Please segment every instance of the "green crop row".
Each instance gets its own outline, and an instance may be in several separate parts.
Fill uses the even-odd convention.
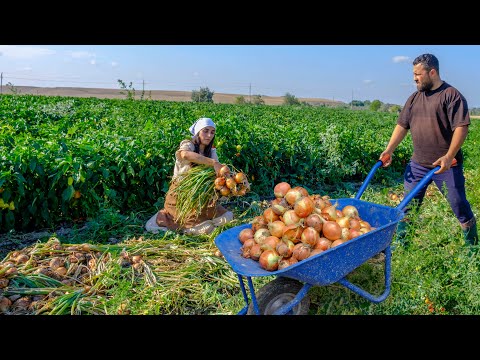
[[[328,186],[342,186],[348,182],[359,183],[364,179],[388,141],[396,119],[394,114],[316,107],[270,106],[254,106],[202,103],[187,103],[86,98],[52,97],[24,95],[1,95],[0,101],[0,196],[4,205],[0,204],[0,233],[13,229],[27,231],[94,216],[102,206],[112,207],[122,212],[157,209],[161,206],[173,172],[175,150],[182,139],[189,137],[188,128],[198,118],[204,116],[211,117],[217,124],[216,146],[221,161],[246,172],[253,192],[262,197],[271,196],[274,185],[281,181],[303,186],[312,191],[319,191]],[[405,140],[396,151],[394,164],[377,175],[375,182],[399,177],[411,152],[411,143]]]

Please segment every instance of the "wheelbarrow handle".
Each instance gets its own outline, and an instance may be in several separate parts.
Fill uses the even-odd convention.
[[[355,197],[355,199],[360,199],[361,196],[367,187],[369,183],[373,177],[377,169],[390,159],[390,154],[386,154],[380,158],[374,165],[370,171],[366,178],[362,184]]]
[[[427,173],[419,183],[410,191],[398,205],[396,208],[400,210],[404,209],[406,206],[417,194],[432,178],[435,172],[439,170],[442,167],[438,165]],[[457,160],[454,158],[452,162],[451,167],[457,166]]]

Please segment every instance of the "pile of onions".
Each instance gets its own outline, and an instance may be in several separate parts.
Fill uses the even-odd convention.
[[[241,231],[238,238],[241,243],[241,255],[259,262],[262,268],[269,271],[279,270],[295,264],[353,239],[375,229],[366,221],[361,218],[357,208],[351,204],[339,209],[337,203],[332,203],[329,196],[316,194],[310,195],[306,189],[299,186],[293,187],[285,182],[280,182],[274,188],[275,199],[271,201],[270,206],[252,220],[252,226]]]

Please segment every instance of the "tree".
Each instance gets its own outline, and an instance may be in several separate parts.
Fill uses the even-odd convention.
[[[370,105],[370,110],[374,111],[378,111],[380,108],[382,104],[380,100],[374,100]]]
[[[128,88],[127,87],[124,81],[120,79],[116,80],[119,84],[121,89],[127,91],[127,93],[124,92],[126,91],[120,91],[121,94],[126,95],[126,98],[129,100],[134,100],[135,96],[135,90],[132,85],[132,82],[129,83]]]
[[[287,92],[284,96],[284,105],[300,105],[300,101],[293,95]]]
[[[235,103],[238,104],[245,104],[246,102],[245,97],[243,96],[238,96],[237,98],[236,96]]]
[[[265,103],[264,100],[263,100],[261,95],[253,95],[252,100],[252,104],[257,105],[263,105]]]
[[[213,103],[213,98],[214,92],[210,91],[208,87],[202,88],[201,86],[200,90],[193,90],[192,93],[191,98],[193,102],[209,102]]]

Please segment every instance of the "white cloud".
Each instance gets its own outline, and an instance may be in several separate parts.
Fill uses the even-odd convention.
[[[85,51],[68,51],[70,52],[66,52],[73,58],[96,58],[96,57],[95,53],[93,53]]]
[[[407,62],[411,59],[407,56],[394,56],[392,59],[394,63],[398,63]]]
[[[194,72],[193,75],[195,78],[199,77],[199,73],[198,72]]]
[[[92,65],[96,65],[96,60],[94,59],[92,59],[88,62]]]
[[[363,80],[363,83],[367,85],[373,84],[373,80]]]
[[[114,61],[112,61],[111,64],[112,67],[117,67],[118,65],[118,63]]]
[[[56,53],[56,51],[45,48],[28,46],[3,45],[0,45],[0,53],[4,56],[16,59],[29,59],[41,56],[52,55]]]

